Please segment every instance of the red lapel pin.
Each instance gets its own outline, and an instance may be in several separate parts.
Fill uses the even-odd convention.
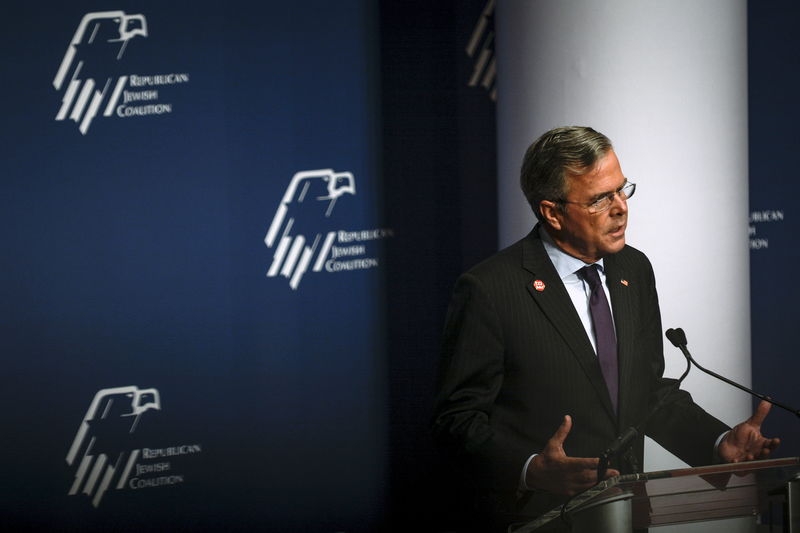
[[[543,281],[539,280],[534,280],[533,285],[534,289],[538,291],[544,291],[545,287],[545,283]]]

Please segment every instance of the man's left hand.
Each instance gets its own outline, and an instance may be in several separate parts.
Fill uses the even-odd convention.
[[[761,433],[761,426],[771,408],[771,403],[762,400],[754,414],[748,419],[732,428],[719,444],[718,452],[723,462],[734,463],[768,458],[773,450],[777,448],[781,440],[777,438],[765,438]]]

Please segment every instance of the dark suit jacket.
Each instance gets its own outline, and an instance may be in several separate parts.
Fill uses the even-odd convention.
[[[660,313],[652,267],[644,254],[629,246],[603,260],[617,333],[620,380],[619,415],[614,413],[597,358],[574,307],[535,229],[525,238],[464,273],[457,282],[447,316],[433,432],[493,514],[537,516],[562,501],[544,492],[534,492],[532,499],[520,499],[517,490],[524,463],[531,454],[540,452],[568,413],[574,422],[563,448],[568,456],[598,457],[624,428],[640,423],[660,395],[665,394],[675,381],[662,377],[664,366]],[[695,404],[688,393],[679,390],[656,414],[646,428],[646,434],[691,465],[712,464],[714,442],[728,427]],[[633,455],[642,465],[644,439],[640,437],[633,446]],[[633,461],[617,458],[615,467],[628,474],[634,467]],[[534,281],[544,282],[544,290],[535,290]]]

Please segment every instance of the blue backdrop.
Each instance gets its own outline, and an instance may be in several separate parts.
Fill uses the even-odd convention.
[[[71,2],[44,8],[20,3],[4,10],[2,80],[5,105],[1,147],[3,260],[3,448],[2,521],[14,526],[125,528],[215,526],[293,530],[370,530],[382,518],[385,496],[387,434],[384,324],[382,299],[383,249],[393,234],[381,221],[381,176],[378,164],[377,11],[368,3],[138,2]],[[300,184],[278,237],[269,247],[264,239],[291,183]],[[293,246],[303,236],[294,264],[290,247],[282,261],[275,260],[284,237]],[[312,258],[295,287],[290,286],[306,249]],[[301,171],[318,171],[306,180],[291,181]],[[77,439],[80,448],[71,461],[67,451]],[[275,262],[280,263],[277,275],[267,276]],[[86,421],[85,440],[77,436]]]
[[[800,409],[797,378],[800,373],[795,334],[800,287],[794,281],[793,270],[800,256],[795,240],[800,229],[794,200],[800,192],[797,176],[796,155],[800,141],[796,125],[800,119],[800,110],[796,104],[797,87],[800,80],[796,67],[800,56],[800,42],[794,24],[800,15],[800,7],[793,1],[768,2],[752,2],[748,3],[749,57],[750,202],[751,288],[753,388]],[[800,427],[797,417],[774,407],[768,418],[764,430],[766,434],[783,437],[780,456],[800,456]]]

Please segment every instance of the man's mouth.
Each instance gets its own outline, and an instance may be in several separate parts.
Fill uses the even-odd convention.
[[[615,237],[623,237],[626,229],[626,224],[622,224],[612,229],[609,233],[610,236]]]

